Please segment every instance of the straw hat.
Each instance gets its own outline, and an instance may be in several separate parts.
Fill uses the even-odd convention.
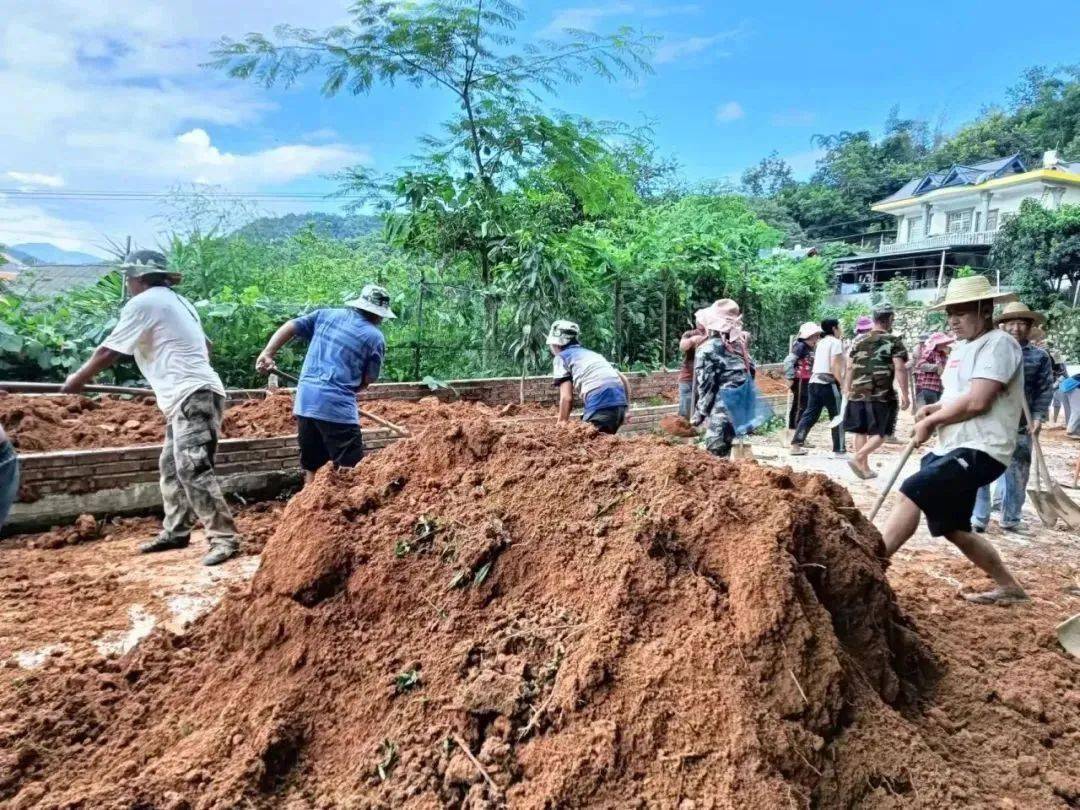
[[[1041,325],[1047,320],[1043,314],[1030,310],[1025,304],[1018,302],[1014,302],[1006,305],[998,316],[994,320],[995,324],[999,324],[1005,321],[1012,320],[1029,320],[1035,325]]]
[[[995,292],[987,278],[979,275],[953,279],[949,284],[943,301],[927,308],[927,311],[940,311],[952,305],[988,300],[996,302],[1017,301],[1016,294]]]
[[[819,324],[812,322],[805,322],[800,328],[798,335],[798,339],[805,340],[823,333]]]

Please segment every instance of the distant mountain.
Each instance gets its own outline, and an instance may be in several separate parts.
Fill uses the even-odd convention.
[[[382,221],[380,217],[372,215],[343,216],[318,212],[310,212],[302,214],[291,214],[275,217],[265,217],[257,219],[237,230],[235,234],[251,241],[271,242],[289,239],[306,228],[311,227],[317,235],[327,238],[342,240],[356,239],[382,229]]]
[[[91,264],[103,264],[106,260],[101,257],[81,252],[64,250],[48,243],[24,243],[9,246],[6,251],[14,258],[26,264],[84,265]]]

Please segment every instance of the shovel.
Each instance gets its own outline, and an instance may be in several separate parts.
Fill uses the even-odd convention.
[[[838,427],[844,422],[849,400],[847,394],[842,397],[840,408],[838,414],[829,421],[828,425],[830,429]]]
[[[1061,623],[1056,629],[1056,631],[1059,641],[1064,649],[1075,657],[1080,658],[1080,614],[1077,614]]]
[[[402,438],[407,438],[411,435],[407,430],[388,421],[366,411],[358,408],[359,415],[388,429]],[[299,383],[299,378],[286,372],[275,366],[271,369],[269,373],[276,374],[294,383]]]
[[[1060,485],[1054,481],[1046,464],[1038,437],[1032,434],[1032,450],[1035,469],[1035,488],[1028,492],[1037,513],[1044,524],[1051,529],[1059,519],[1072,529],[1080,529],[1080,508],[1071,499]],[[1026,399],[1022,402],[1025,418],[1029,426],[1033,423]],[[1040,472],[1046,483],[1046,491],[1040,480]]]
[[[1049,485],[1050,495],[1058,516],[1071,529],[1075,530],[1080,529],[1080,508],[1051,476],[1039,443],[1037,437],[1033,437],[1033,447],[1037,452],[1044,476]]]

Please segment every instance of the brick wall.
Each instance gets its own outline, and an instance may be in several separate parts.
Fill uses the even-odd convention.
[[[522,385],[520,378],[483,378],[479,379],[449,381],[450,389],[433,390],[421,383],[378,383],[363,392],[359,398],[363,400],[391,399],[413,401],[432,395],[447,401],[459,398],[466,401],[478,401],[492,406],[519,402]],[[631,372],[626,374],[631,385],[633,401],[646,401],[654,397],[665,395],[674,396],[677,392],[677,371]],[[524,378],[524,393],[526,402],[553,404],[557,402],[557,391],[550,376]],[[266,395],[264,389],[243,389],[229,392],[230,401]]]

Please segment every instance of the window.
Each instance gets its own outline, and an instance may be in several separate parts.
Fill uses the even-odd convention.
[[[906,241],[910,242],[915,240],[922,236],[922,229],[923,217],[914,217],[907,220],[907,237]]]
[[[999,223],[999,209],[992,209],[988,211],[986,221],[986,231],[994,231],[998,229]]]
[[[948,212],[946,216],[946,232],[951,234],[960,233],[965,233],[971,231],[973,216],[973,209],[964,209],[966,210]]]

